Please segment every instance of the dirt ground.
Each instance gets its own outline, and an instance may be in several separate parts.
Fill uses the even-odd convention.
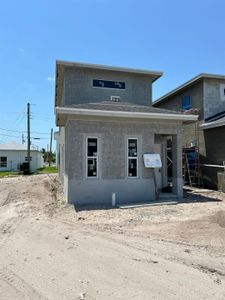
[[[113,299],[225,299],[225,194],[213,191],[192,189],[187,190],[182,203],[170,203],[145,207],[118,209],[75,210],[74,206],[63,204],[61,195],[56,193],[57,185],[57,175],[36,175],[28,177],[0,178],[0,299],[55,299],[61,299],[96,299],[100,300]]]

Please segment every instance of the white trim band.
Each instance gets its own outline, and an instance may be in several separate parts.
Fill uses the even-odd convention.
[[[101,110],[85,109],[77,108],[61,107],[57,107],[55,108],[56,114],[66,115],[71,114],[69,115],[90,116],[95,116],[110,117],[135,118],[149,119],[170,120],[192,121],[197,121],[198,119],[198,115],[194,115],[176,114],[171,113],[167,114],[163,113],[131,112],[123,111],[107,111]]]

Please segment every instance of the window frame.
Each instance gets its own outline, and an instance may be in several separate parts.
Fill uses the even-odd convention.
[[[127,176],[127,178],[130,179],[135,179],[139,177],[139,138],[137,137],[127,137],[126,142],[126,162],[127,160],[126,166],[127,172],[126,170]],[[136,157],[132,156],[134,157],[129,156],[129,149],[128,144],[129,146],[129,140],[136,140],[137,142],[137,155]],[[137,167],[136,168],[137,172],[136,176],[129,176],[129,160],[132,160],[130,159],[135,159],[137,163]]]
[[[8,160],[7,156],[0,156],[0,168],[7,168]],[[7,158],[6,159],[5,163],[4,161],[5,165],[3,167],[2,163],[3,163],[1,159],[3,158]]]
[[[104,87],[94,86],[93,82],[94,80],[105,81],[120,82],[122,82],[119,80],[112,80],[102,79],[92,78],[91,80],[91,84],[92,88],[101,89],[113,90],[112,91],[114,90],[119,91],[126,91],[126,82],[124,81],[122,81],[125,85],[125,88],[123,89],[118,88]]]
[[[86,179],[98,179],[99,177],[99,137],[95,136],[86,136],[86,141],[85,146],[86,150],[85,163],[86,170],[85,172],[86,176]],[[96,139],[97,141],[97,156],[88,156],[88,139]],[[91,159],[96,158],[96,163],[97,169],[96,174],[97,172],[96,176],[88,176],[88,159]]]

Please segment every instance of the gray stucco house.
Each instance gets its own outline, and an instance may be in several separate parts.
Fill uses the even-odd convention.
[[[224,181],[223,170],[223,163],[225,160],[225,76],[223,75],[208,74],[202,73],[183,84],[160,98],[153,103],[153,107],[167,109],[178,111],[183,111],[200,114],[198,122],[190,124],[184,126],[183,143],[184,148],[193,145],[197,145],[199,148],[201,171],[204,187],[211,188],[218,188],[222,184],[221,180]]]
[[[152,84],[163,74],[159,72],[107,66],[56,61],[56,79],[55,102],[56,125],[59,126],[58,143],[58,161],[60,177],[63,183],[65,196],[68,202],[81,205],[90,204],[102,204],[110,205],[112,200],[112,194],[116,194],[116,203],[141,202],[155,200],[154,171],[159,190],[167,185],[166,144],[168,139],[172,139],[173,171],[173,193],[178,197],[182,197],[183,182],[182,177],[182,124],[198,119],[196,115],[188,115],[178,112],[173,112],[152,107]],[[160,153],[162,161],[162,168],[156,170],[145,168],[142,155],[147,153]]]

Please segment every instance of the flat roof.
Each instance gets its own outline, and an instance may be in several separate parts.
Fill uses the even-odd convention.
[[[213,74],[206,73],[202,73],[189,80],[183,84],[179,86],[171,91],[167,93],[155,101],[153,102],[153,106],[154,105],[166,100],[168,97],[176,95],[177,93],[190,86],[196,83],[204,78],[217,79],[221,79],[225,80],[225,75]]]
[[[94,69],[105,70],[122,72],[135,73],[137,73],[147,75],[152,75],[156,77],[154,80],[155,80],[162,76],[163,74],[163,72],[159,71],[147,70],[141,69],[137,69],[124,67],[112,66],[95,64],[76,62],[64,61],[60,60],[56,60],[56,66],[59,65],[73,67],[89,68]]]
[[[0,150],[12,150],[27,151],[27,145],[25,144],[21,144],[14,141],[12,141],[12,142],[0,144]],[[38,150],[32,147],[32,144],[30,150],[31,151],[38,151]]]

